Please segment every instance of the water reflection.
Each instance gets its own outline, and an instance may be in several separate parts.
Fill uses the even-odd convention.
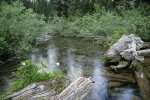
[[[105,70],[103,70],[104,65],[103,62],[104,61],[95,60],[93,65],[94,69],[94,73],[93,76],[92,76],[95,81],[94,88],[93,86],[92,92],[93,96],[92,94],[92,100],[106,100],[107,96],[107,84],[108,82],[107,77],[101,76],[105,74]]]
[[[58,68],[56,67],[58,66],[57,63],[58,63],[57,60],[58,51],[56,47],[54,46],[56,45],[49,45],[47,51],[44,51],[42,54],[40,53],[31,54],[31,58],[30,56],[31,60],[32,60],[37,63],[37,64],[41,66],[41,62],[43,62],[49,67],[47,68],[49,71],[53,71]]]
[[[93,60],[93,62],[91,66],[92,68],[90,72],[93,72],[92,73],[92,74],[90,73],[90,75],[95,82],[95,83],[92,90],[84,99],[85,100],[107,100],[108,94],[107,96],[108,84],[108,80],[106,76],[104,76],[106,72],[105,72],[106,70],[104,68],[104,63],[101,59],[100,56],[101,58],[101,53],[99,52],[95,52],[95,56],[94,54],[92,58]]]
[[[74,51],[73,49],[68,49],[67,52],[67,64],[68,72],[67,70],[68,73],[67,74],[70,81],[72,82],[78,78],[83,76],[82,73],[82,64],[81,63],[77,63],[75,60],[75,56]]]
[[[55,64],[59,61],[57,61],[57,56],[58,52],[56,47],[54,45],[50,45],[48,48],[47,55],[48,55],[48,59],[47,60],[49,61],[47,61],[49,68],[50,71],[55,71],[53,70],[57,69],[57,65]]]
[[[132,95],[130,94],[133,94],[133,90],[130,89],[122,91],[122,95],[117,99],[119,100],[132,100]]]

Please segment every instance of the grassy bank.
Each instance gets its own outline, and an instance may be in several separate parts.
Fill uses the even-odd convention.
[[[47,86],[50,92],[50,90],[55,90],[55,94],[56,92],[57,94],[64,90],[65,86],[65,82],[67,79],[67,78],[64,74],[57,70],[56,70],[52,72],[45,72],[47,71],[40,72],[38,71],[44,67],[46,67],[44,63],[43,65],[43,62],[41,62],[41,66],[37,66],[33,61],[27,60],[21,62],[21,66],[16,70],[18,71],[13,72],[12,75],[14,76],[15,80],[15,81],[11,83],[9,87],[10,89],[7,93],[0,95],[0,98],[4,98],[5,96],[5,99],[8,95],[18,91],[33,83],[40,82],[46,82],[47,84]]]

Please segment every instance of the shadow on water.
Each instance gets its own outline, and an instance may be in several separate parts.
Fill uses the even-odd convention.
[[[38,50],[32,53],[29,58],[34,61],[38,64],[41,65],[41,61],[46,63],[47,64],[50,71],[56,70],[54,69],[60,70],[65,73],[68,77],[70,83],[77,79],[79,77],[83,77],[81,76],[88,77],[92,77],[92,78],[95,82],[93,88],[89,94],[83,99],[86,100],[140,100],[139,92],[136,84],[131,72],[125,71],[124,71],[120,73],[114,73],[114,71],[108,67],[104,66],[104,62],[102,58],[103,53],[108,49],[94,44],[89,41],[81,40],[82,39],[77,39],[65,38],[61,37],[59,38],[55,38],[43,43],[42,43],[37,46]],[[8,88],[8,82],[5,81],[6,76],[0,73],[0,89],[5,88],[3,89]],[[13,68],[14,65],[9,65],[10,68]]]
[[[9,61],[1,66],[0,67],[0,94],[4,92],[9,90],[9,85],[13,80],[14,82],[14,79],[11,75],[12,72],[16,70],[16,69],[19,65],[20,61],[16,60],[15,59],[15,63],[14,61]]]

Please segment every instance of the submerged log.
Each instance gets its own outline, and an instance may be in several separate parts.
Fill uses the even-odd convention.
[[[28,100],[37,100],[41,99],[52,100],[82,100],[88,93],[92,88],[92,87],[94,83],[90,78],[87,78],[81,77],[79,78],[71,84],[63,91],[59,94],[55,96],[52,96],[52,93],[48,91],[45,91],[45,86],[43,85],[38,85],[34,83],[35,84],[30,85],[18,92],[14,93],[11,95],[9,95],[9,98],[13,100],[21,100],[19,99]]]
[[[139,89],[141,96],[143,99],[144,100],[150,100],[150,95],[149,97],[150,89],[149,81],[145,73],[143,66],[138,62],[134,64],[134,68],[133,69],[134,75],[138,84]]]
[[[119,64],[115,66],[116,65],[111,65],[111,68],[115,70],[116,71],[118,70],[116,69],[121,69],[126,67],[129,63],[128,61],[119,61]]]

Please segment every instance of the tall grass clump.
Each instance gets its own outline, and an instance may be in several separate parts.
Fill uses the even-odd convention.
[[[38,72],[39,68],[40,67],[36,65],[33,61],[27,60],[22,62],[21,61],[22,66],[18,68],[16,72],[13,72],[13,75],[16,79],[16,81],[12,82],[10,85],[10,92],[12,93],[17,91],[23,88],[32,83],[42,81],[46,81],[46,80],[50,82],[55,79],[56,83],[57,82],[59,83],[54,85],[56,85],[56,87],[58,87],[56,90],[61,91],[63,91],[61,90],[65,88],[60,88],[60,87],[64,87],[64,82],[66,78],[64,74],[63,74],[59,71],[57,71],[57,70],[50,73],[44,72],[40,73]]]

